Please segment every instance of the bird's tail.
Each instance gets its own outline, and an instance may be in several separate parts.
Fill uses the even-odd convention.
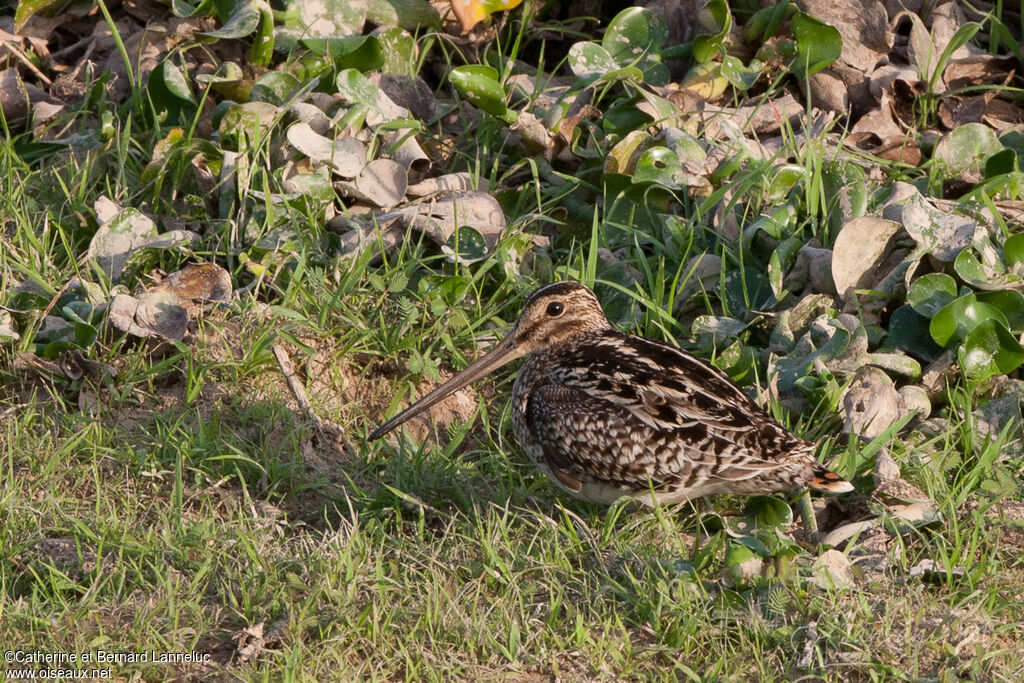
[[[853,491],[854,487],[851,483],[837,474],[829,470],[819,463],[816,466],[808,485],[811,490],[836,494]]]

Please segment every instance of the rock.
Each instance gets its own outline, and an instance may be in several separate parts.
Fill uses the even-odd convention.
[[[842,589],[852,587],[854,583],[851,571],[851,564],[846,555],[836,549],[830,549],[822,553],[815,561],[812,566],[812,581],[821,589]]]

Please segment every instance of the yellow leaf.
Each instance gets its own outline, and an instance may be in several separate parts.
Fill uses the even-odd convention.
[[[523,0],[450,0],[451,8],[461,25],[463,34],[468,33],[475,25],[494,12],[512,9],[520,4]]]
[[[683,88],[698,93],[706,100],[710,101],[722,95],[729,85],[728,80],[721,75],[721,64],[717,63],[698,64],[693,67],[684,78],[681,84]]]

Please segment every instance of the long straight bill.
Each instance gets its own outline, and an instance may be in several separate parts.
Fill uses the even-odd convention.
[[[397,415],[375,429],[368,437],[368,441],[376,440],[408,420],[424,412],[434,405],[465,386],[487,375],[523,355],[522,351],[515,347],[510,334],[493,349],[465,369]]]

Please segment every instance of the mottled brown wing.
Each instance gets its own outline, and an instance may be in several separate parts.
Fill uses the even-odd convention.
[[[727,375],[679,349],[646,339],[609,332],[585,347],[574,350],[572,356],[559,363],[559,383],[579,388],[627,409],[641,422],[655,429],[688,428],[700,423],[721,431],[747,431],[771,419]]]
[[[653,428],[626,407],[582,388],[562,385],[542,385],[531,392],[527,412],[528,427],[541,447],[547,464],[563,482],[589,477],[632,490],[652,486],[657,489],[666,485],[697,486],[712,480],[740,480],[749,479],[779,466],[778,462],[765,460],[749,449],[721,436],[701,423],[669,429]]]

